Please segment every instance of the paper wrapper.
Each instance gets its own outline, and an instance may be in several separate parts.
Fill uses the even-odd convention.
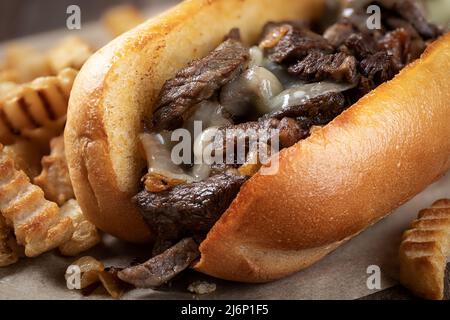
[[[394,212],[388,217],[351,240],[311,267],[284,279],[266,284],[243,284],[224,281],[205,276],[192,271],[187,272],[171,286],[158,291],[139,289],[127,292],[122,299],[270,299],[355,299],[377,292],[368,288],[367,283],[368,277],[367,268],[372,265],[380,266],[382,275],[381,290],[396,285],[398,260],[397,256],[401,235],[415,217],[420,209],[428,207],[436,200],[442,198],[450,198],[450,173]],[[77,291],[71,291],[67,289],[64,277],[65,270],[76,258],[64,258],[54,253],[48,253],[35,259],[23,259],[17,264],[7,268],[0,269],[0,299],[79,299],[83,298],[94,299],[109,298],[105,295],[95,294],[89,297],[84,297]],[[106,235],[104,244],[86,253],[104,262],[106,266],[126,266],[135,259],[147,257],[151,250],[143,246],[127,245]],[[217,289],[214,293],[201,296],[195,296],[187,291],[188,284],[200,279],[216,283]]]
[[[367,285],[368,276],[367,268],[372,265],[380,266],[382,273],[381,289],[385,289],[397,284],[398,260],[397,256],[401,235],[415,217],[420,209],[428,207],[436,200],[442,198],[450,198],[450,174],[429,187],[410,201],[398,209],[387,218],[362,233],[308,269],[281,280],[266,284],[241,284],[214,279],[192,271],[187,272],[170,287],[158,291],[138,289],[127,292],[122,298],[127,299],[334,299],[356,299],[379,291],[379,289],[369,289]],[[108,299],[106,295],[95,294],[84,298],[79,291],[72,291],[67,288],[64,276],[66,268],[77,258],[64,258],[53,252],[34,259],[23,259],[17,264],[7,268],[0,269],[0,299]],[[152,252],[150,248],[127,245],[110,237],[106,236],[103,244],[84,254],[90,255],[104,262],[106,266],[126,266],[136,258],[145,259]],[[97,24],[89,24],[76,33],[100,47],[110,37],[103,28]],[[51,47],[58,39],[68,34],[67,30],[28,38],[23,40],[39,48]],[[214,293],[201,296],[195,296],[187,291],[188,284],[200,279],[216,283],[217,289]],[[2,50],[0,45],[0,56]]]

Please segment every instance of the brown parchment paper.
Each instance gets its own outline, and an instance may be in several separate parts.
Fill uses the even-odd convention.
[[[391,214],[391,215],[342,246],[321,261],[309,268],[284,279],[266,284],[241,284],[215,279],[190,271],[177,280],[172,286],[158,291],[138,289],[126,293],[121,299],[356,299],[379,291],[368,289],[367,284],[367,266],[376,265],[381,268],[381,290],[396,285],[397,271],[397,252],[401,234],[415,217],[420,209],[427,207],[439,198],[450,198],[450,174],[447,175]],[[107,296],[98,294],[87,297],[81,296],[79,292],[67,290],[63,273],[75,258],[64,258],[55,253],[48,253],[35,259],[24,259],[11,267],[0,269],[0,299],[106,299]],[[124,266],[137,257],[145,258],[150,250],[142,246],[127,245],[106,235],[103,244],[86,253],[104,261],[105,265]],[[212,294],[200,296],[193,295],[186,290],[189,284],[196,280],[205,280],[216,283],[218,289]]]
[[[396,285],[397,271],[397,252],[401,234],[415,217],[420,209],[427,207],[440,198],[450,198],[450,173],[449,173],[389,216],[350,241],[310,268],[278,281],[266,284],[242,284],[218,280],[190,271],[185,274],[170,287],[157,291],[140,289],[127,292],[121,299],[356,299],[376,292],[378,289],[372,290],[367,288],[367,268],[372,265],[381,267],[381,290]],[[67,289],[64,277],[65,270],[77,258],[64,258],[53,252],[34,259],[23,259],[12,267],[0,268],[0,299],[109,299],[106,295],[96,294],[85,298],[77,291],[72,291]],[[103,244],[84,254],[93,256],[103,261],[105,265],[126,266],[137,257],[145,258],[151,249],[141,246],[134,246],[125,244],[109,236],[105,236]],[[59,39],[69,34],[78,34],[99,47],[110,39],[110,35],[97,23],[84,25],[80,31],[61,30],[18,40],[43,49],[50,47]],[[218,289],[210,295],[196,296],[187,291],[188,284],[200,279],[216,283]],[[152,14],[161,9],[153,7],[147,14]],[[5,46],[0,45],[0,57]]]

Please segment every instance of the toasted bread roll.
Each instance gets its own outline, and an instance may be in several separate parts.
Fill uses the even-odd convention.
[[[447,257],[450,256],[450,200],[445,199],[435,202],[431,208],[420,211],[418,219],[413,221],[411,228],[403,233],[403,239],[400,249],[400,280],[403,285],[410,289],[419,296],[428,299],[442,300],[444,293],[444,280]]]
[[[0,212],[6,220],[6,223],[14,228],[14,232],[18,242],[25,247],[25,254],[29,257],[33,257],[50,250],[69,240],[73,232],[73,225],[70,217],[62,217],[56,203],[45,200],[43,191],[38,187],[32,184],[26,174],[22,171],[17,170],[11,157],[3,151],[3,146],[0,146]]]
[[[197,270],[220,278],[248,282],[262,282],[277,279],[309,266],[353,236],[379,220],[444,174],[450,167],[449,117],[450,83],[446,80],[450,69],[450,33],[432,44],[422,58],[407,67],[392,80],[375,89],[325,127],[316,129],[310,137],[279,153],[279,171],[274,175],[255,174],[241,189],[237,197],[200,246],[201,258],[194,266]],[[65,133],[66,153],[75,193],[82,209],[89,219],[101,229],[128,241],[143,241],[149,238],[149,233],[131,198],[138,190],[140,176],[145,165],[138,148],[143,118],[149,116],[162,85],[192,60],[203,57],[219,44],[232,27],[239,27],[245,43],[254,44],[266,21],[311,18],[320,11],[322,1],[283,1],[283,6],[262,0],[188,0],[159,17],[148,21],[117,39],[98,52],[85,64],[76,80],[69,104],[68,122]],[[209,31],[198,33],[199,27],[209,25]]]
[[[96,53],[83,67],[81,76],[76,79],[76,90],[72,92],[70,100],[70,115],[65,133],[65,139],[68,146],[66,150],[72,180],[76,183],[75,194],[88,219],[105,231],[129,241],[140,242],[150,239],[149,231],[136,207],[129,200],[137,192],[139,178],[146,161],[139,155],[138,148],[143,116],[150,113],[152,104],[164,82],[192,60],[205,55],[218,45],[231,28],[239,27],[246,43],[255,42],[265,22],[272,20],[308,19],[318,15],[322,6],[322,1],[285,1],[282,6],[274,6],[270,0],[222,1],[190,0],[183,3],[157,18],[149,20],[124,36],[120,37]],[[198,33],[199,28],[206,25],[212,26],[210,32]],[[96,171],[94,175],[88,174],[96,181],[90,181],[86,173]],[[109,116],[105,117],[106,110],[110,110]],[[132,89],[123,84],[133,84]]]

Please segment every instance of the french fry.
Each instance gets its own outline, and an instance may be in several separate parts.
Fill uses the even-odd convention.
[[[37,186],[31,183],[27,175],[22,171],[16,169],[13,159],[3,150],[3,146],[0,146],[0,211],[5,219],[7,224],[13,228],[18,243],[24,246],[26,256],[33,257],[57,247],[71,238],[74,228],[71,218],[61,216],[59,208],[56,203],[48,201],[44,197],[44,192]]]
[[[28,177],[32,178],[37,176],[41,171],[41,160],[45,153],[38,145],[30,141],[23,139],[19,139],[14,143],[4,147],[4,151],[8,156],[12,158],[15,164],[17,170],[21,170],[25,172]]]
[[[59,246],[60,253],[66,256],[76,256],[98,244],[101,240],[100,234],[95,226],[90,222],[86,220],[76,200],[71,199],[61,207],[61,216],[71,218],[75,229],[71,239]]]
[[[63,69],[70,68],[77,70],[80,70],[82,66],[86,61],[93,53],[93,50],[90,45],[80,38],[75,36],[71,36],[64,39],[55,47],[48,52],[48,57],[50,66],[53,74],[57,74],[63,70]]]
[[[47,155],[50,151],[50,140],[62,134],[65,126],[66,120],[65,116],[60,119],[49,124],[44,127],[39,128],[35,129],[25,129],[20,135],[25,139],[36,145],[38,147]],[[15,141],[21,137],[17,137]]]
[[[70,178],[67,164],[65,156],[64,139],[62,135],[52,139],[50,143],[51,149],[50,155],[42,157],[42,171],[39,176],[34,178],[34,183],[42,188],[47,199],[56,203],[61,206],[69,200],[74,198],[74,194]]]
[[[0,100],[0,143],[5,144],[11,144],[19,136],[38,128],[52,126],[60,119],[66,116],[68,100],[73,82],[78,72],[73,69],[64,69],[55,77],[42,77],[22,86],[11,94]]]
[[[13,240],[11,234],[10,228],[6,224],[6,222],[2,215],[0,215],[0,267],[4,267],[16,263],[19,259],[19,257],[10,246],[10,241]]]
[[[443,299],[444,289],[444,277],[446,265],[446,257],[450,255],[450,200],[439,200],[433,204],[431,208],[420,211],[418,219],[413,221],[411,228],[404,233],[399,253],[400,263],[400,280],[402,284],[419,296],[428,299],[440,300]]]
[[[66,272],[65,278],[68,279],[71,273],[69,268],[73,266],[77,266],[81,272],[80,287],[81,291],[89,287],[101,284],[112,298],[118,299],[124,292],[126,287],[129,287],[125,283],[118,278],[117,274],[119,270],[115,268],[105,268],[103,263],[90,256],[85,256],[72,263]]]
[[[103,19],[104,24],[113,36],[118,36],[123,33],[129,30],[143,22],[145,20],[140,11],[135,7],[131,5],[120,5],[122,6],[117,6],[110,9],[104,14]]]
[[[16,80],[20,83],[28,82],[38,77],[47,76],[51,75],[51,70],[47,56],[45,54],[41,53],[29,46],[21,44],[10,44],[5,51],[5,69],[15,72]]]
[[[0,79],[0,100],[6,98],[7,96],[15,94],[19,87],[19,85],[13,82],[7,81],[3,82],[2,83]]]
[[[11,82],[15,83],[19,82],[19,77],[17,71],[12,69],[7,69],[5,70],[1,70],[0,73],[0,84],[4,82]]]

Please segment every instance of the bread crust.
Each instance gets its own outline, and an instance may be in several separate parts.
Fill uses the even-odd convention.
[[[284,0],[282,6],[274,6],[273,0],[187,0],[165,13],[146,22],[116,39],[93,55],[83,67],[75,82],[70,98],[65,136],[66,154],[75,194],[86,217],[102,230],[128,241],[139,242],[150,240],[151,236],[137,208],[131,203],[130,198],[137,193],[139,183],[145,164],[138,151],[138,134],[143,131],[142,120],[145,115],[150,115],[153,104],[164,82],[192,60],[206,55],[222,42],[224,36],[234,27],[240,28],[244,42],[255,43],[265,22],[270,20],[309,19],[319,15],[323,4],[323,0]]]
[[[201,259],[195,266],[197,270],[220,278],[249,282],[262,282],[276,279],[297,271],[313,263],[337,247],[341,241],[348,239],[384,217],[393,210],[417,194],[450,169],[450,104],[450,84],[447,79],[450,68],[450,32],[432,44],[420,59],[403,69],[393,80],[383,84],[367,95],[325,127],[314,132],[311,137],[280,153],[279,170],[275,176],[264,176],[258,173],[245,184],[228,210],[214,226],[200,247]]]
[[[279,170],[276,175],[255,175],[245,184],[231,206],[212,229],[200,247],[201,259],[194,267],[199,271],[224,279],[248,282],[264,282],[282,277],[307,267],[408,200],[450,169],[450,105],[450,84],[447,79],[450,68],[450,33],[431,45],[420,59],[403,70],[392,80],[380,86],[323,128],[313,132],[311,137],[280,153]],[[133,135],[141,130],[140,123],[145,114],[151,114],[151,105],[163,83],[194,58],[205,55],[216,46],[234,23],[233,14],[242,15],[243,25],[238,24],[246,41],[254,40],[263,23],[269,20],[267,11],[277,16],[273,20],[290,19],[299,4],[312,6],[302,14],[318,10],[316,1],[285,1],[291,12],[278,12],[260,7],[273,8],[273,2],[257,0],[218,0],[214,1],[188,1],[161,17],[142,25],[104,48],[85,65],[76,81],[70,102],[65,138],[70,171],[76,195],[84,212],[101,229],[130,241],[142,241],[149,238],[136,208],[131,205],[130,198],[137,190],[141,166],[124,169],[113,155],[119,155],[130,162],[137,161],[137,138]],[[231,14],[223,18],[214,14],[213,31],[202,35],[202,40],[185,48],[179,37],[182,32],[192,32],[195,25],[206,23],[212,13],[221,11],[230,4]],[[117,131],[121,127],[130,131],[136,142],[124,144]],[[243,17],[251,12],[256,11],[257,29],[249,26]],[[135,95],[124,100],[119,84]],[[108,102],[111,97],[125,104],[122,110]],[[161,70],[160,66],[172,60],[170,70]],[[116,121],[123,110],[128,111],[123,122]],[[149,50],[163,45],[158,54]]]

